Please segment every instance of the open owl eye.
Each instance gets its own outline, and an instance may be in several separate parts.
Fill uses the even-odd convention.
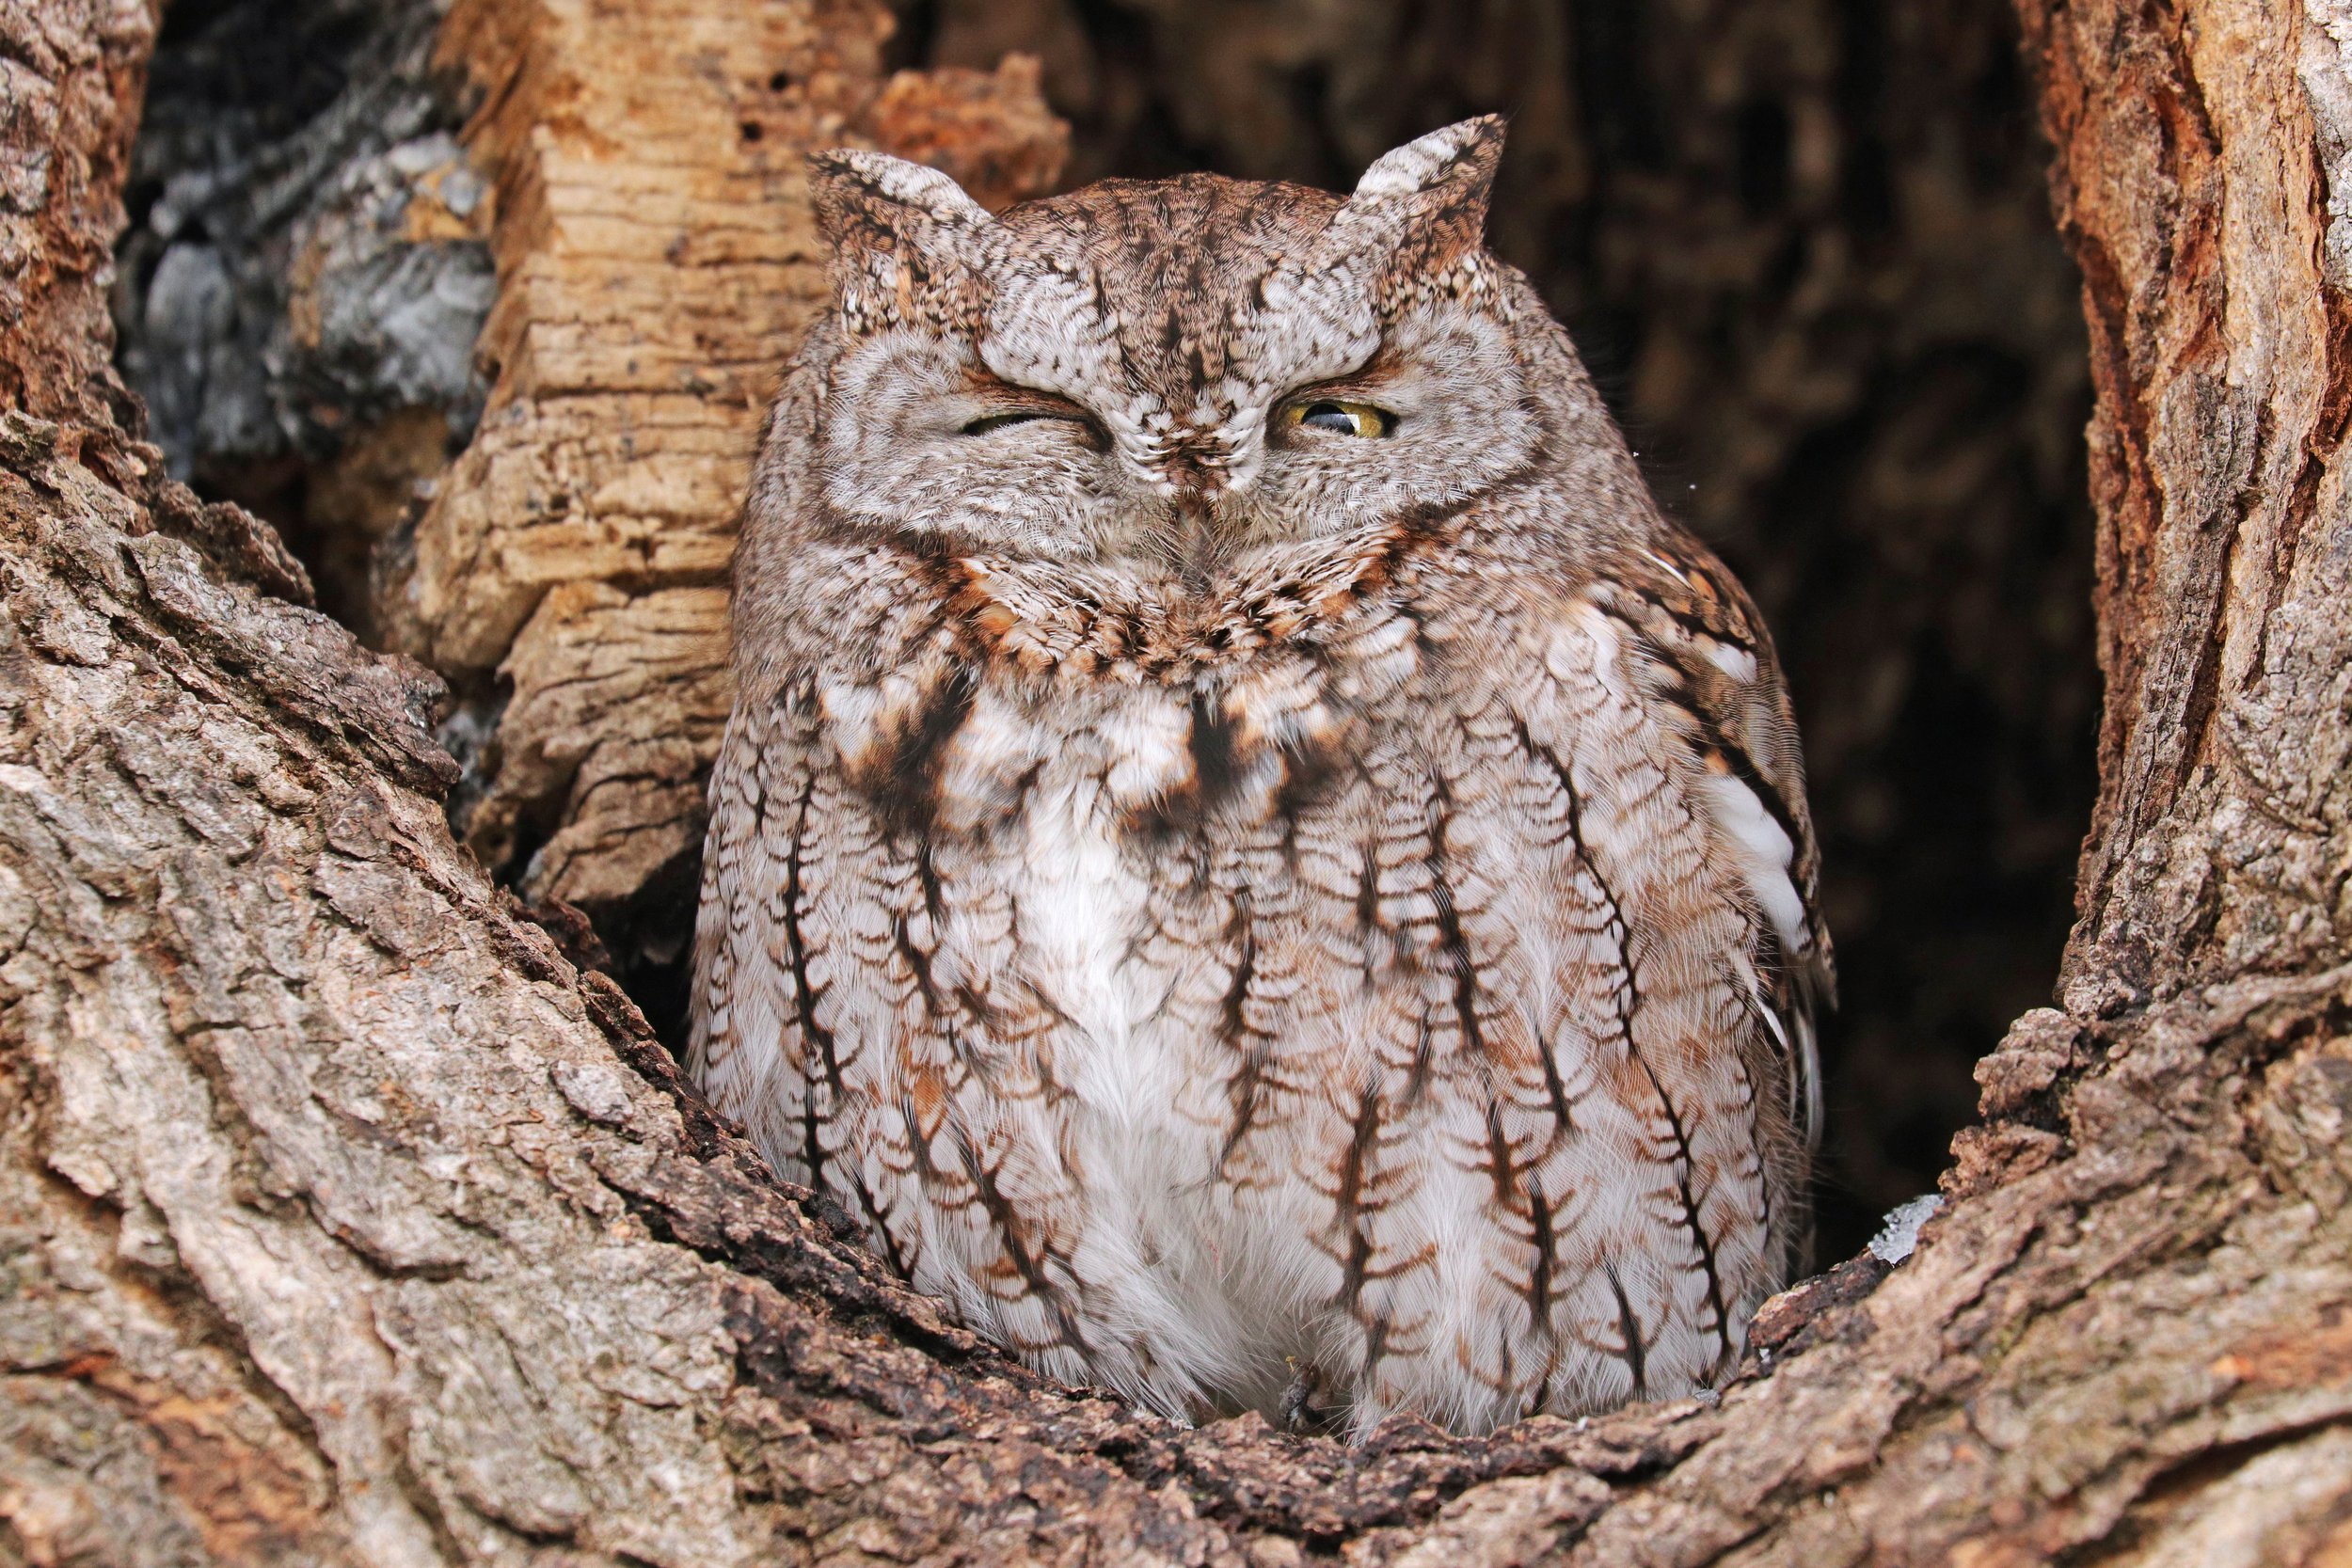
[[[1292,404],[1283,410],[1280,420],[1287,426],[1361,437],[1380,437],[1392,433],[1396,420],[1391,413],[1367,403],[1334,399],[1320,399]]]

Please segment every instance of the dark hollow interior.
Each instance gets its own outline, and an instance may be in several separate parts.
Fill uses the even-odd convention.
[[[2090,534],[2081,434],[2090,401],[2076,278],[2049,222],[2042,145],[2006,0],[1891,7],[1875,0],[900,0],[898,64],[992,66],[1007,49],[1041,55],[1047,96],[1074,127],[1071,182],[1204,169],[1344,189],[1381,150],[1454,119],[1501,109],[1513,122],[1489,231],[1495,249],[1534,277],[1571,331],[1667,505],[1726,557],[1761,602],[1789,673],[1804,735],[1843,1002],[1824,1035],[1829,1119],[1817,1200],[1824,1262],[1857,1251],[1886,1209],[1931,1187],[1976,1100],[1970,1068],[2017,1013],[2047,1001],[2072,913],[2073,870],[2094,789]],[[309,159],[326,179],[378,139],[455,120],[449,90],[423,71],[432,0],[179,0],[167,27],[134,176],[118,304],[125,367],[183,472],[279,518],[320,572],[329,609],[355,603],[366,571],[301,496],[308,467],[336,437],[306,410],[435,405],[460,445],[481,394],[463,363],[386,343],[377,322],[446,337],[486,300],[487,256],[463,244],[423,258],[357,251],[348,334],[287,352],[271,291]],[[675,964],[628,975],[658,1020],[677,1013]],[[677,951],[674,933],[611,933],[616,949]],[[447,320],[401,308],[421,298],[453,303]],[[675,923],[685,897],[651,901]]]

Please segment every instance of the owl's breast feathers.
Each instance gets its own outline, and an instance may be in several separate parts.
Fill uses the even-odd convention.
[[[1105,791],[1132,830],[1147,833],[1296,805],[1341,761],[1348,722],[1400,690],[1432,646],[1398,586],[1446,541],[1441,529],[1407,520],[1307,546],[1264,553],[1221,582],[1215,595],[1186,594],[1162,581],[1059,562],[969,558],[913,558],[898,564],[932,606],[880,660],[895,667],[882,681],[815,675],[845,774],[892,824],[908,829],[979,822],[1034,784],[1041,755],[1004,733],[1061,704],[1096,708],[1107,700],[1128,753],[1112,759]]]
[[[697,967],[695,1070],[790,1174],[834,1191],[904,1272],[1050,1371],[1104,1381],[1175,1414],[1279,1403],[1293,1362],[1319,1370],[1359,1428],[1400,1406],[1466,1428],[1694,1386],[1731,1365],[1745,1318],[1802,1249],[1804,1151],[1819,1112],[1811,1022],[1831,984],[1795,732],[1771,650],[1744,596],[1698,546],[1667,532],[1572,576],[1515,565],[1452,519],[1411,519],[1253,556],[1206,595],[1107,567],[900,554],[886,636],[846,643],[834,627],[806,626],[770,690],[745,692],[716,772]]]

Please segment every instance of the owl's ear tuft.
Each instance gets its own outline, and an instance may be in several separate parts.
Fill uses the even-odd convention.
[[[1505,138],[1506,121],[1502,115],[1488,115],[1457,122],[1425,135],[1383,155],[1367,168],[1351,198],[1351,204],[1434,198],[1450,206],[1473,208],[1482,222]]]
[[[1481,245],[1492,189],[1505,137],[1505,119],[1500,115],[1487,115],[1449,125],[1388,152],[1372,164],[1341,211],[1337,226],[1343,230],[1377,237],[1421,267],[1441,264]]]
[[[838,149],[811,154],[808,164],[817,226],[833,251],[832,275],[843,323],[854,334],[922,320],[935,326],[961,323],[972,313],[979,247],[975,242],[994,221],[953,179],[935,169],[880,152]]]
[[[807,158],[819,230],[835,245],[881,235],[898,236],[925,226],[964,230],[985,228],[993,220],[952,178],[936,169],[878,151],[843,149],[814,152]]]

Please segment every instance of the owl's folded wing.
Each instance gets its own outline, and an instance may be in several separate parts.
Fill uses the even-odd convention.
[[[1819,900],[1819,849],[1806,804],[1801,751],[1788,695],[1760,616],[1728,572],[1693,541],[1663,534],[1637,550],[1591,593],[1592,603],[1625,631],[1624,643],[1650,703],[1678,730],[1705,770],[1699,787],[1720,851],[1731,857],[1759,917],[1764,941],[1756,968],[1761,1019],[1784,1060],[1789,1118],[1811,1148],[1820,1136],[1821,1095],[1816,1039],[1817,1017],[1835,1001],[1834,959]]]

